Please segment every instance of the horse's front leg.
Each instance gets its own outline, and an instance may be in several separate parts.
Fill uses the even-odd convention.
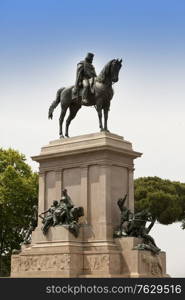
[[[105,130],[103,129],[102,120],[102,108],[101,107],[97,107],[98,116],[99,120],[99,124],[100,130],[101,131]]]
[[[62,107],[61,116],[60,114],[59,123],[59,132],[60,138],[63,138],[64,137],[63,132],[63,123],[64,119],[67,109],[66,107]]]
[[[109,132],[107,125],[108,117],[108,113],[109,109],[105,108],[104,111],[104,130],[108,132]]]

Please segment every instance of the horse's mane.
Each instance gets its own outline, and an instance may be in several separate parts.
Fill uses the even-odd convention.
[[[99,82],[104,83],[107,75],[109,74],[110,68],[111,65],[114,60],[114,59],[110,61],[104,66],[104,67],[100,73],[97,77],[96,80]]]

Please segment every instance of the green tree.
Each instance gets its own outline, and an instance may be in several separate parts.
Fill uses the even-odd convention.
[[[148,209],[151,213],[160,223],[165,225],[170,224],[177,221],[183,221],[185,214],[185,183],[182,183],[159,178],[160,177],[142,177],[135,180],[135,210],[139,211],[143,209]]]
[[[38,174],[33,173],[29,165],[25,162],[26,160],[25,156],[17,151],[10,149],[6,150],[0,149],[0,276],[8,276],[10,269],[10,261],[12,250],[20,248],[20,244],[22,240],[21,230],[27,228],[32,214],[32,208],[34,204],[37,204],[38,186]]]

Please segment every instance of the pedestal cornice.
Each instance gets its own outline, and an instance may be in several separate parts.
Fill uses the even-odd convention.
[[[60,139],[52,141],[47,146],[42,147],[40,155],[34,156],[33,155],[32,159],[38,162],[42,161],[47,159],[60,157],[80,154],[101,151],[111,151],[115,153],[121,153],[128,157],[135,158],[140,157],[143,153],[133,151],[131,143],[127,141],[122,137],[118,135],[106,132],[102,132],[100,133],[96,133],[84,135],[79,136],[65,139]]]

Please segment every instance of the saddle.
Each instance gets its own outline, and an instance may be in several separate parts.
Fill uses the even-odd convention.
[[[72,92],[72,100],[74,100],[78,98],[81,98],[82,96],[82,92],[83,88],[81,88],[83,87],[79,88],[78,92],[75,92],[74,86],[73,85]]]
[[[78,92],[76,92],[74,91],[74,87],[73,85],[72,92],[72,100],[77,99],[82,98],[82,96],[83,86],[81,86],[78,90]],[[90,97],[95,94],[95,81],[92,82],[94,83],[91,82],[88,92],[88,98],[90,95]]]

